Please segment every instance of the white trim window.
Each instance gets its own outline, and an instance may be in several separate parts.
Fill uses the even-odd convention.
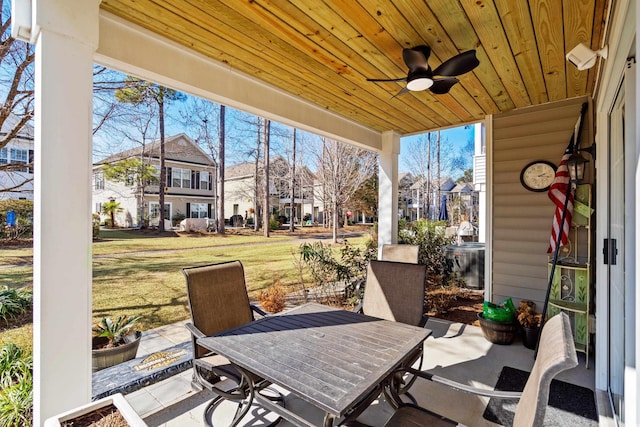
[[[200,171],[199,174],[200,179],[199,186],[198,188],[201,189],[206,190],[210,190],[209,185],[209,172],[207,171]]]
[[[4,148],[0,148],[0,165],[4,165],[8,164],[9,160],[8,155],[8,150],[5,146]]]
[[[208,216],[208,204],[206,203],[191,203],[190,206],[190,218],[207,218]]]
[[[175,167],[171,169],[171,186],[178,188],[191,188],[191,169],[175,168]]]
[[[157,225],[160,216],[159,213],[159,206],[160,206],[158,202],[149,202],[149,220],[151,224]],[[165,219],[170,221],[171,217],[171,203],[165,203]]]
[[[105,185],[104,178],[104,173],[101,171],[99,171],[94,173],[94,189],[97,190],[104,190],[104,183]]]

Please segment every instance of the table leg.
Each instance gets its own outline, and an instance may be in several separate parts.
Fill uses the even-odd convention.
[[[334,427],[335,416],[331,415],[333,414],[326,413],[324,419],[323,427]]]

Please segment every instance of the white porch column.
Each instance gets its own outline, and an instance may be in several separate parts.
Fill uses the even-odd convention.
[[[91,294],[92,272],[91,187],[92,73],[93,55],[98,43],[98,0],[36,0],[28,1],[14,0],[14,34],[36,45],[35,78],[35,154],[34,211],[34,255],[33,260],[34,282],[34,373],[34,426],[41,426],[46,418],[91,400]]]
[[[386,243],[397,243],[398,223],[398,159],[400,151],[400,135],[392,131],[382,133],[382,149],[380,153],[379,188],[378,227],[378,244],[379,248]]]

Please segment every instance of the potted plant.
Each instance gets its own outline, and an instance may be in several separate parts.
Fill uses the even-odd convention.
[[[542,319],[542,314],[535,311],[536,307],[534,302],[527,300],[522,300],[516,310],[516,316],[519,323],[523,329],[523,342],[525,346],[530,349],[534,349],[536,346],[540,330]]]
[[[94,336],[92,340],[92,368],[93,372],[135,358],[139,344],[141,335],[141,331],[135,331],[134,328],[140,318],[139,316],[135,316],[131,317],[124,315],[119,317],[114,321],[109,317],[102,318],[98,324],[93,327]]]

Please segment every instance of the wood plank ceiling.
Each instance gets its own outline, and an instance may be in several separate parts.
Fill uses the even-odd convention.
[[[579,71],[565,60],[565,55],[581,41],[595,50],[601,46],[610,0],[259,0],[102,0],[101,8],[247,74],[378,131],[394,130],[404,135],[480,120],[486,115],[593,93],[598,66],[586,71]],[[428,63],[433,68],[460,52],[476,49],[480,65],[472,72],[459,77],[460,81],[447,95],[435,95],[428,91],[412,92],[394,97],[406,82],[367,83],[366,78],[405,78],[407,70],[402,58],[402,49],[426,43],[433,49]]]

